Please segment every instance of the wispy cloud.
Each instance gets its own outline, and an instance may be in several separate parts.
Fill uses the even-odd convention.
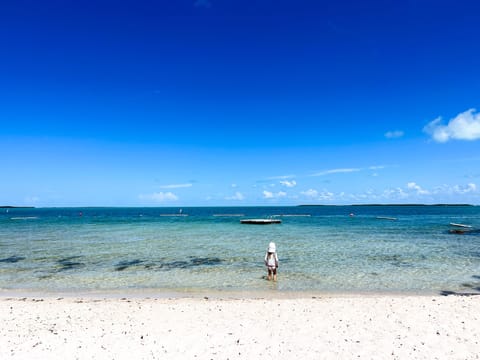
[[[454,118],[449,121],[447,125],[443,125],[441,116],[432,121],[424,127],[423,131],[430,135],[436,142],[444,143],[452,139],[459,140],[467,140],[471,141],[480,139],[480,113],[475,113],[476,109],[471,109],[459,114]]]
[[[267,180],[282,180],[291,179],[297,177],[294,175],[279,175],[281,176],[276,176],[268,177]]]
[[[160,188],[165,189],[171,189],[184,188],[188,188],[193,186],[193,184],[191,183],[186,183],[182,184],[176,184],[164,185],[160,186]]]
[[[226,200],[232,200],[241,201],[245,199],[245,196],[240,192],[236,192],[233,196],[225,197]]]
[[[143,194],[139,195],[139,199],[142,200],[158,202],[167,202],[179,200],[177,196],[171,192],[155,192],[157,193],[147,194]]]
[[[298,183],[294,180],[289,181],[287,180],[283,180],[285,181],[280,181],[280,184],[287,187],[292,188],[296,186],[297,184]]]
[[[393,139],[402,137],[404,134],[404,132],[400,130],[396,130],[392,131],[389,131],[384,134],[384,136],[388,139]]]
[[[332,169],[319,172],[313,174],[310,176],[322,176],[331,174],[342,173],[347,173],[358,172],[362,170],[359,168],[339,168],[337,169]]]

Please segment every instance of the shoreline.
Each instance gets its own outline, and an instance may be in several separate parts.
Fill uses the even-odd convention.
[[[128,289],[106,290],[64,290],[58,291],[27,289],[0,289],[0,300],[7,298],[46,298],[51,299],[60,297],[65,298],[108,299],[120,299],[124,298],[135,299],[200,299],[204,298],[219,299],[239,299],[243,300],[254,299],[298,299],[321,298],[395,297],[398,297],[474,296],[480,295],[480,292],[470,292],[440,291],[428,290],[430,291],[382,291],[378,290],[374,291],[326,291],[306,290],[298,291],[269,289],[263,290],[231,290],[203,289],[158,289],[149,288],[145,289]]]

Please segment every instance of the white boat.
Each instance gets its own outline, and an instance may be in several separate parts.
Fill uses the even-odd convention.
[[[473,226],[464,224],[458,223],[450,223],[451,226],[453,226],[467,228],[473,228],[471,227]]]
[[[394,221],[398,219],[394,217],[393,217],[377,216],[376,219],[387,220],[389,220]]]
[[[270,224],[280,224],[282,221],[278,219],[244,219],[239,221],[242,224],[257,224],[261,225]]]

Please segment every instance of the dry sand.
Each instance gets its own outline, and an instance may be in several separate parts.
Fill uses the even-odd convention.
[[[0,359],[359,359],[480,359],[480,296],[454,296],[346,295],[342,296],[313,296],[301,298],[130,298],[26,297],[0,297]]]

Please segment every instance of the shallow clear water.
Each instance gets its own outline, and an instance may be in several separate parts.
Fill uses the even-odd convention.
[[[167,216],[180,214],[178,208],[76,208],[20,209],[0,209],[0,289],[46,291],[113,291],[129,289],[154,289],[178,291],[217,290],[246,291],[278,290],[283,291],[324,291],[355,292],[374,291],[401,292],[480,291],[480,233],[457,235],[448,233],[451,222],[469,224],[480,230],[480,207],[434,206],[324,206],[315,207],[183,208],[182,216]],[[264,254],[269,241],[276,241],[280,262],[279,281],[275,283],[265,281]],[[269,217],[279,215],[310,215],[306,216],[281,216],[282,225],[240,225],[240,219]],[[377,217],[394,217],[398,220],[377,219]],[[217,216],[227,214],[244,216]]]

